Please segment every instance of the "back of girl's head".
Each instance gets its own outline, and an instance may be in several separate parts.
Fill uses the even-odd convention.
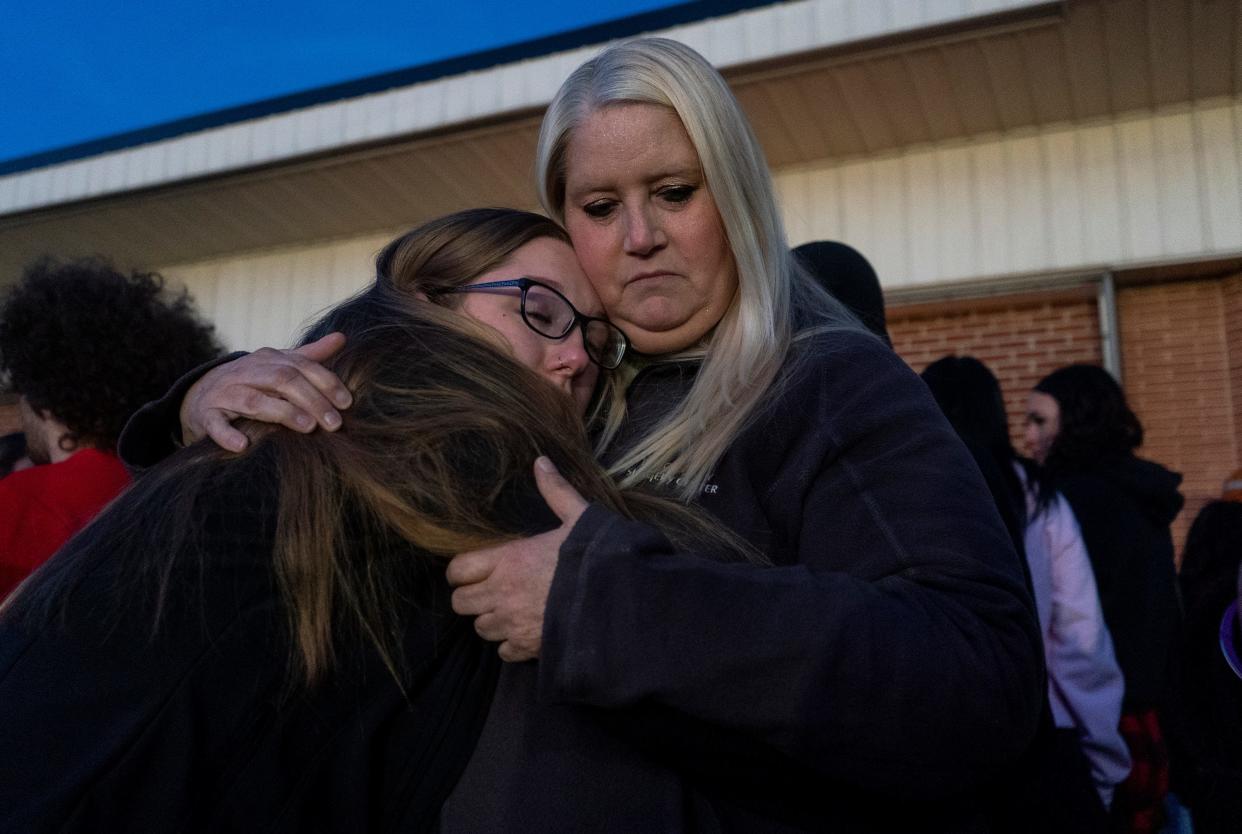
[[[347,346],[327,364],[355,395],[341,431],[303,436],[252,426],[261,436],[281,445],[285,466],[306,469],[300,482],[314,482],[317,472],[331,471],[379,521],[432,553],[448,555],[529,531],[530,520],[509,503],[517,493],[532,494],[532,460],[547,453],[579,489],[615,506],[616,492],[594,464],[582,422],[569,398],[498,348],[485,327],[446,308],[413,298],[382,281],[327,314],[314,330],[345,332]]]
[[[993,453],[1002,461],[1012,460],[1014,456],[1001,389],[996,377],[982,362],[972,356],[945,356],[927,366],[921,375],[941,408],[959,435],[981,448]]]
[[[1050,470],[1087,465],[1100,459],[1130,453],[1142,444],[1143,430],[1140,422],[1128,405],[1122,387],[1105,369],[1093,365],[1077,364],[1058,369],[1037,383],[1034,390],[1051,396],[1058,404],[1060,413],[1058,433],[1050,449],[1047,464]]]

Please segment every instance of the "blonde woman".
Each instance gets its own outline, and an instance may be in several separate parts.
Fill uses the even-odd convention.
[[[763,153],[725,81],[699,54],[671,40],[644,39],[612,46],[571,74],[547,111],[538,146],[538,187],[546,211],[566,228],[587,276],[636,351],[620,370],[616,396],[604,404],[597,436],[604,462],[618,482],[698,504],[770,557],[776,567],[727,565],[688,558],[646,527],[629,522],[562,485],[542,492],[563,523],[556,531],[458,556],[449,568],[457,612],[476,616],[476,628],[508,661],[479,748],[444,811],[444,831],[985,830],[985,798],[1004,765],[1025,747],[1037,719],[1042,684],[1039,634],[1017,558],[974,464],[913,372],[792,265]],[[183,430],[229,439],[221,426],[232,414],[265,411],[331,428],[342,386],[299,358],[266,359],[296,382],[265,377],[239,360],[188,397]]]

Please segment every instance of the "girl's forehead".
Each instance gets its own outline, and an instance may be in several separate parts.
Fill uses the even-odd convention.
[[[533,240],[519,248],[501,268],[506,277],[529,277],[547,284],[558,290],[582,313],[601,317],[603,308],[594,289],[582,269],[571,244],[555,238],[546,237]]]

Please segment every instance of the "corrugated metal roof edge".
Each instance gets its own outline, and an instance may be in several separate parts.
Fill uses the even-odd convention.
[[[789,0],[693,0],[677,5],[496,48],[340,83],[223,109],[0,162],[0,176],[16,173],[123,149],[203,130],[331,102],[543,56],[641,33],[709,19],[759,7],[779,5]]]

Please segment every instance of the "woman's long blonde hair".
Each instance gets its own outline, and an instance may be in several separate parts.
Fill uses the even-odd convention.
[[[544,118],[537,149],[537,185],[544,210],[564,223],[567,151],[574,129],[593,112],[612,105],[644,102],[673,110],[681,120],[698,155],[708,187],[721,216],[738,275],[738,293],[732,305],[703,343],[662,359],[703,358],[692,389],[678,408],[616,459],[609,470],[627,487],[652,480],[674,485],[673,490],[682,500],[696,499],[719,460],[766,399],[795,339],[794,310],[817,329],[859,328],[842,307],[803,274],[790,257],[767,163],[745,116],[724,79],[703,57],[687,46],[668,39],[646,38],[613,45],[575,70],[559,89]],[[614,436],[624,416],[623,392],[616,392],[600,439],[604,445]]]
[[[400,622],[410,614],[411,589],[426,583],[430,561],[548,529],[558,523],[540,500],[531,470],[536,456],[547,455],[581,495],[626,516],[653,522],[680,543],[706,542],[743,557],[758,559],[724,531],[676,503],[618,488],[596,463],[580,417],[570,398],[507,354],[487,327],[445,306],[421,299],[418,293],[462,283],[499,263],[530,238],[562,233],[544,217],[499,208],[464,212],[437,220],[397,239],[379,255],[375,284],[327,313],[306,333],[307,341],[334,330],[346,333],[346,347],[326,363],[355,394],[340,431],[301,435],[270,424],[242,423],[252,442],[240,456],[218,449],[208,440],[184,450],[150,471],[20,590],[5,616],[50,617],[64,608],[89,563],[109,559],[153,596],[156,614],[180,603],[172,567],[187,558],[211,570],[214,536],[221,535],[219,514],[205,520],[203,507],[239,500],[260,502],[261,527],[272,531],[272,571],[288,622],[292,665],[312,684],[331,671],[341,632],[360,636],[374,646],[395,676],[403,669]],[[130,584],[116,593],[118,606],[144,597]]]

